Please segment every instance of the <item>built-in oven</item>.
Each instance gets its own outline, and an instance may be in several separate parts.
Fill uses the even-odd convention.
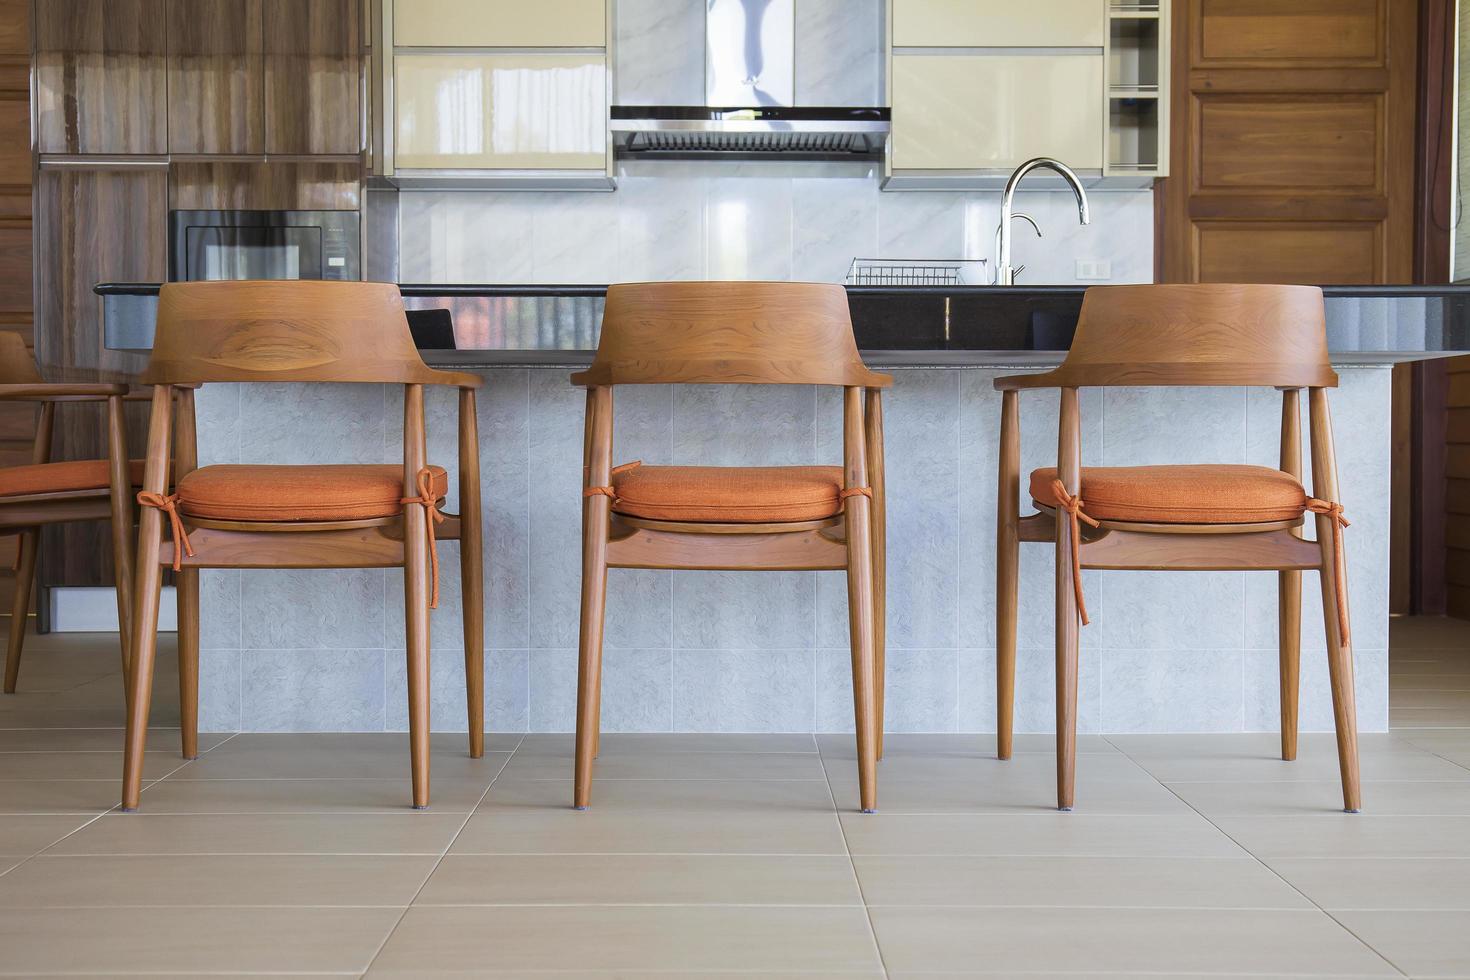
[[[296,279],[360,280],[360,217],[357,211],[174,210],[170,216],[169,251],[169,281]]]

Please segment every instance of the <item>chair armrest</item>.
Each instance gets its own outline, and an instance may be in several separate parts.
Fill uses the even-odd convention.
[[[477,389],[483,386],[484,380],[481,376],[467,372],[447,371],[436,369],[429,369],[429,377],[422,383],[448,386],[464,389]]]
[[[995,379],[993,383],[994,389],[998,391],[1010,391],[1030,389],[1072,387],[1065,380],[1057,377],[1058,371],[1049,371],[1045,372],[1008,376]]]
[[[129,387],[125,384],[101,383],[30,383],[26,384],[0,384],[0,401],[24,401],[47,402],[76,401],[100,401],[111,397],[128,395]]]

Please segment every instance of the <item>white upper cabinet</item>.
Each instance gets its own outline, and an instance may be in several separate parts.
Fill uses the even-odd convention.
[[[605,166],[607,133],[606,70],[602,54],[400,54],[396,59],[396,166],[401,169],[446,170],[602,170]]]
[[[606,45],[606,0],[394,0],[394,41],[398,47],[515,47],[520,48],[575,47],[599,48]]]
[[[895,169],[933,170],[1010,169],[1034,156],[1051,156],[1077,169],[1101,169],[1103,149],[1103,63],[1100,55],[998,55],[936,54],[894,58],[892,164]]]
[[[1102,47],[1104,34],[1104,0],[938,0],[893,0],[893,45],[908,47]]]
[[[1060,159],[1090,183],[1107,182],[1114,186],[1142,186],[1167,172],[1167,62],[1170,0],[890,0],[888,96],[893,120],[883,186],[891,189],[997,187],[1020,164],[1038,155]]]

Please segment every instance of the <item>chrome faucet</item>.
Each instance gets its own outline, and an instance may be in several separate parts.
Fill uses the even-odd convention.
[[[1015,270],[1011,266],[1011,226],[1014,215],[1013,202],[1016,186],[1031,171],[1040,168],[1050,169],[1058,174],[1069,184],[1077,198],[1080,224],[1086,225],[1090,223],[1089,207],[1086,194],[1077,176],[1069,167],[1055,159],[1042,157],[1032,159],[1022,164],[1013,172],[1006,185],[1002,196],[1001,221],[997,260],[996,285],[1014,285]]]
[[[1011,216],[1015,219],[1024,219],[1034,230],[1037,238],[1044,238],[1043,234],[1038,224],[1032,216],[1024,212],[1016,212]],[[998,256],[1001,250],[1001,242],[1002,226],[998,224],[995,236],[995,252]],[[1024,270],[1025,264],[1013,267],[1011,274],[1012,282]]]

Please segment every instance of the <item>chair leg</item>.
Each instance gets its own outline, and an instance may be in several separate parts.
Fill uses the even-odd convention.
[[[1281,756],[1284,761],[1294,761],[1297,756],[1298,731],[1300,645],[1301,597],[1301,571],[1293,570],[1278,572],[1279,673],[1281,740]]]
[[[1017,626],[1019,559],[1019,447],[1018,392],[1008,391],[1002,395],[1002,415],[999,446],[999,481],[997,501],[996,616],[996,679],[997,757],[1002,760],[1010,759],[1013,751],[1014,697]]]
[[[429,807],[430,724],[430,662],[427,555],[422,538],[410,530],[404,572],[405,591],[406,661],[412,792],[412,807],[418,811]]]
[[[198,704],[200,613],[199,572],[197,568],[186,568],[179,571],[175,578],[177,603],[179,695],[182,755],[186,759],[196,759],[198,755]]]
[[[1324,619],[1330,683],[1345,810],[1354,813],[1361,811],[1361,793],[1355,705],[1354,668],[1351,647],[1340,642],[1341,634],[1332,582],[1331,559],[1327,554],[1332,544],[1324,543],[1324,567],[1321,577]]]
[[[31,528],[20,532],[18,536],[18,560],[14,583],[14,593],[4,679],[4,693],[15,693],[26,630],[37,557],[39,529]]]
[[[847,501],[848,597],[860,802],[860,809],[866,813],[876,812],[876,801],[878,725],[876,666],[876,638],[874,628],[874,597],[872,567],[872,543],[869,537],[868,502],[865,497],[849,497]]]
[[[151,508],[144,511],[139,527],[139,558],[135,568],[135,586],[132,623],[132,637],[129,644],[132,662],[128,677],[128,691],[123,783],[121,806],[124,811],[135,811],[139,804],[142,771],[153,687],[162,568],[158,561],[160,548],[161,512]]]
[[[1055,641],[1057,796],[1059,810],[1070,811],[1074,806],[1075,784],[1079,644],[1080,640],[1079,612],[1071,576],[1071,544],[1070,531],[1065,521],[1057,520],[1057,531],[1055,589],[1056,602]]]
[[[483,758],[485,744],[484,691],[484,629],[482,520],[477,421],[474,389],[462,389],[459,396],[460,426],[460,521],[461,586],[470,758]]]
[[[579,650],[574,787],[574,808],[581,810],[589,805],[594,760],[597,756],[600,726],[600,700],[607,569],[606,557],[608,518],[608,504],[605,497],[597,497],[587,506],[588,518],[584,523]]]

